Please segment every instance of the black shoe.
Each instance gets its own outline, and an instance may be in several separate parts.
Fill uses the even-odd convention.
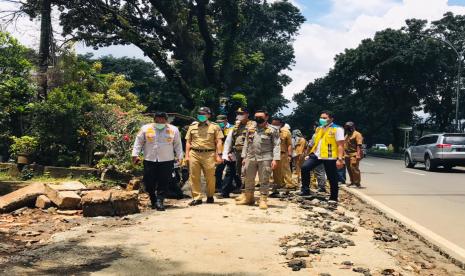
[[[326,189],[323,189],[321,188],[317,190],[319,191],[317,192],[322,193],[326,193]]]
[[[161,211],[165,211],[164,203],[164,199],[162,198],[158,198],[155,205],[156,210]]]
[[[151,209],[156,209],[157,197],[154,195],[149,195],[151,204]]]
[[[206,203],[209,204],[215,203],[214,202],[214,198],[212,197],[207,197]]]
[[[271,198],[279,198],[280,197],[280,193],[277,191],[272,192],[268,197]]]
[[[306,192],[302,191],[298,193],[298,196],[310,196],[310,192],[308,191],[304,191]]]
[[[230,198],[230,195],[228,194],[220,194],[222,195],[218,196],[218,198],[224,198],[222,199],[226,198]]]
[[[189,203],[189,206],[193,206],[200,205],[202,204],[202,200],[198,199],[199,200],[194,200]]]
[[[338,204],[337,200],[333,200],[331,198],[328,202],[328,207],[329,209],[333,209],[333,210],[337,209],[338,205]]]

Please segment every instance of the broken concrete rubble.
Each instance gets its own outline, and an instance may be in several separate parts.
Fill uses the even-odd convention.
[[[138,191],[123,191],[115,190],[111,192],[111,202],[116,216],[122,216],[139,212],[138,201]]]
[[[109,191],[91,191],[86,193],[82,198],[81,202],[83,210],[83,215],[87,217],[104,216],[122,216],[139,212],[138,203],[138,191],[133,191],[107,190]]]
[[[82,191],[87,189],[85,185],[82,183],[78,181],[67,181],[57,184],[46,184],[46,186],[54,190],[59,191],[76,191],[74,192]]]
[[[293,248],[289,248],[287,251],[287,258],[292,259],[290,258],[301,257],[307,257],[310,255],[307,249],[300,247],[295,247]]]
[[[45,187],[43,183],[33,183],[26,187],[17,190],[4,196],[0,197],[0,213],[8,212],[13,211],[22,207],[29,206],[34,206],[37,196],[45,194]]]
[[[80,206],[81,198],[76,192],[72,191],[64,191],[56,190],[50,187],[51,186],[46,186],[46,194],[49,199],[60,209],[78,209]]]
[[[52,202],[51,201],[48,197],[44,195],[39,195],[36,200],[35,207],[42,209],[46,209],[52,206]]]
[[[114,216],[114,211],[110,200],[111,196],[111,191],[106,191],[96,190],[94,191],[89,191],[82,197],[81,202],[82,207],[83,211],[83,215],[86,217],[107,216]]]

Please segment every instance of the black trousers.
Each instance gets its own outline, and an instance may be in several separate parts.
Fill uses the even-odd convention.
[[[242,185],[240,174],[237,173],[236,161],[225,161],[226,167],[226,173],[223,182],[222,191],[222,195],[228,195],[235,189],[240,189]],[[235,185],[233,185],[233,180],[235,183]]]
[[[221,163],[216,165],[215,174],[215,185],[216,191],[220,191],[222,187],[223,179],[223,173],[226,166],[226,164],[225,163]]]
[[[162,197],[162,198],[166,197],[167,190],[169,185],[172,180],[172,175],[174,168],[174,161],[159,162],[145,161],[144,159],[144,173],[143,180],[146,192],[147,192],[152,200],[156,196]]]
[[[310,172],[316,167],[321,164],[324,165],[327,177],[330,183],[330,200],[338,201],[338,193],[339,189],[338,184],[338,177],[336,164],[336,160],[326,160],[318,159],[316,155],[311,154],[307,160],[305,160],[301,168],[301,177],[302,181],[301,190],[302,193],[310,193],[310,179],[311,181]]]

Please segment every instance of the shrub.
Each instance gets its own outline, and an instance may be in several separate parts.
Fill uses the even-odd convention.
[[[13,142],[10,147],[10,151],[11,155],[15,157],[19,155],[20,154],[31,155],[35,153],[37,149],[38,145],[38,141],[35,137],[27,136],[23,136],[18,138],[14,136],[10,137],[13,141]]]

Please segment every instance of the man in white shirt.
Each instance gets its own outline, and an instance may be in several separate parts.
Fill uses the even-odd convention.
[[[142,150],[144,157],[144,175],[143,180],[146,191],[149,195],[153,209],[160,211],[165,211],[164,200],[173,172],[175,159],[182,160],[183,156],[182,142],[178,128],[172,125],[167,123],[168,117],[165,112],[157,112],[155,115],[155,123],[144,125],[137,135],[134,144],[132,154],[133,163],[137,164],[141,160],[139,156]]]

